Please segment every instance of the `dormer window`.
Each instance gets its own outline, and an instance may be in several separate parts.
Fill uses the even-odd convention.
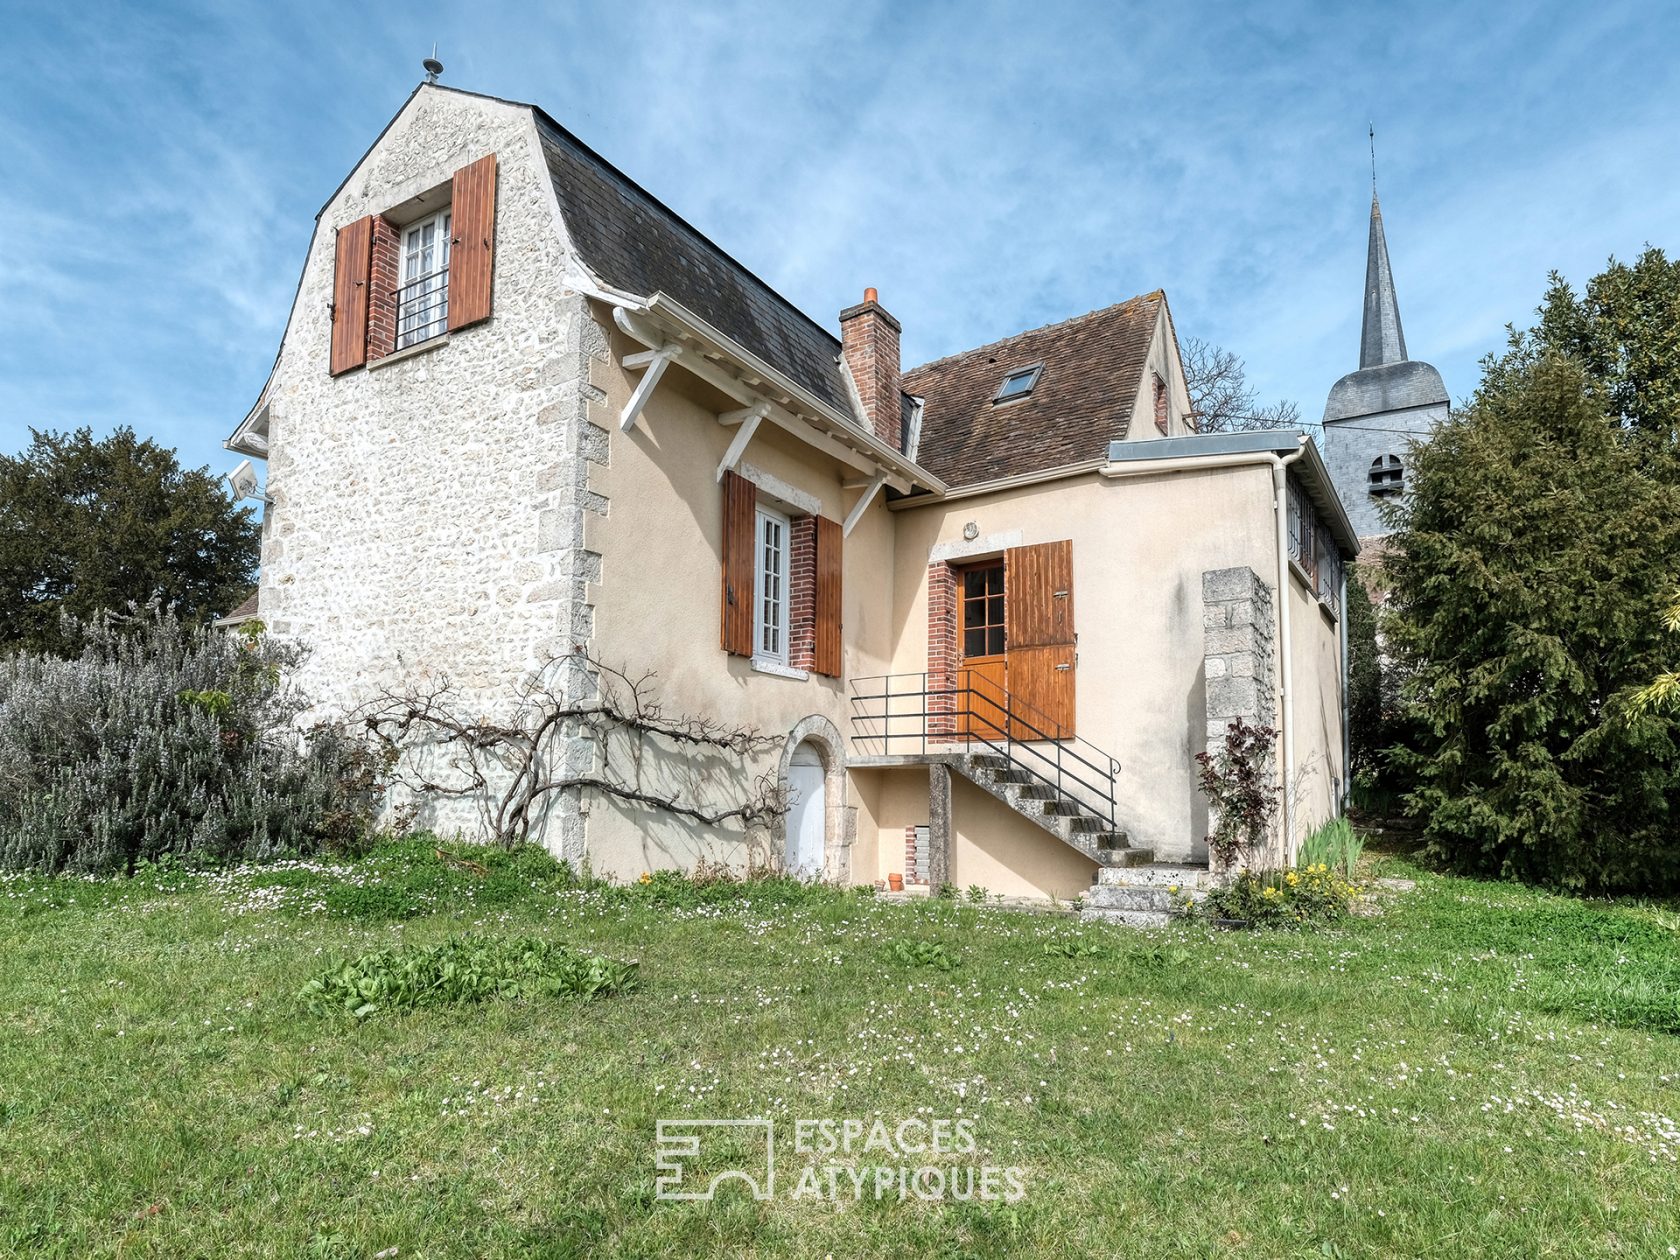
[[[397,349],[403,349],[442,334],[447,329],[451,212],[447,208],[404,229],[402,234],[401,281],[397,291]]]
[[[1043,364],[1041,363],[1012,371],[1005,377],[999,390],[992,401],[996,403],[1010,402],[1030,395],[1043,369]]]
[[[1399,456],[1391,454],[1378,457],[1372,462],[1368,476],[1369,493],[1375,496],[1386,496],[1400,494],[1403,490],[1403,465]]]

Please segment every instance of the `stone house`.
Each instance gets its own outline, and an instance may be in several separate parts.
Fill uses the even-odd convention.
[[[537,108],[428,84],[417,89],[321,211],[273,372],[227,446],[268,464],[259,611],[271,631],[311,646],[303,682],[323,718],[353,711],[379,692],[448,680],[454,700],[480,714],[511,713],[531,677],[571,661],[559,693],[575,701],[600,692],[599,662],[656,676],[660,704],[769,735],[738,756],[641,739],[615,751],[611,736],[574,721],[553,747],[557,779],[535,835],[559,855],[623,879],[658,868],[766,862],[857,884],[889,877],[1035,896],[1087,894],[1120,917],[1137,917],[1128,884],[1165,878],[1157,864],[1204,862],[1207,819],[1192,761],[1238,714],[1280,726],[1286,815],[1273,861],[1340,804],[1344,776],[1342,566],[1358,547],[1315,449],[1298,433],[1196,435],[1166,296],[1161,291],[904,371],[898,322],[871,291],[838,315],[838,333],[812,320]],[[787,789],[785,817],[705,826],[652,801],[725,801],[762,777]],[[481,832],[481,800],[426,798],[423,822]]]

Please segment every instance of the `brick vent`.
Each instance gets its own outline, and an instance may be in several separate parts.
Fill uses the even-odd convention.
[[[905,854],[904,877],[907,885],[928,885],[930,881],[930,845],[927,838],[928,826],[909,825],[905,829]]]

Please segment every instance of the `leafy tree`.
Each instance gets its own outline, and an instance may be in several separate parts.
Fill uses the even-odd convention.
[[[1580,361],[1530,342],[1489,364],[1477,396],[1413,454],[1409,503],[1387,567],[1393,590],[1385,633],[1402,669],[1407,715],[1415,724],[1414,742],[1393,755],[1413,777],[1408,807],[1423,820],[1435,852],[1464,868],[1581,889],[1680,887],[1680,715],[1631,711],[1624,698],[1660,672],[1664,632],[1652,613],[1670,587],[1673,557],[1680,553],[1680,454],[1673,445],[1639,440],[1620,424],[1614,386],[1602,389]]]
[[[66,435],[32,431],[31,447],[19,457],[0,456],[0,650],[71,651],[61,617],[89,620],[102,611],[157,601],[172,605],[187,621],[202,621],[232,609],[254,581],[259,528],[250,509],[236,506],[207,468],[182,470],[173,452],[122,427],[100,442],[84,427]]]
[[[1259,404],[1257,391],[1247,382],[1245,363],[1234,353],[1192,337],[1182,345],[1181,358],[1192,412],[1199,432],[1210,433],[1257,429],[1294,428],[1300,425],[1299,409],[1293,401],[1281,401],[1265,406]]]
[[[1389,742],[1389,715],[1394,702],[1390,672],[1383,669],[1376,623],[1376,611],[1363,575],[1357,566],[1348,573],[1347,589],[1348,647],[1348,719],[1352,774],[1373,780],[1381,771],[1381,752]]]
[[[1592,278],[1580,296],[1556,272],[1552,273],[1534,339],[1541,348],[1574,358],[1597,384],[1614,418],[1635,431],[1672,439],[1680,428],[1680,259],[1669,261],[1661,249],[1648,247],[1632,265],[1610,260],[1605,271]]]
[[[1680,711],[1680,667],[1660,674],[1631,698],[1632,709],[1636,714],[1664,708]],[[1664,629],[1672,633],[1680,633],[1680,599],[1676,599],[1663,613],[1662,622]]]

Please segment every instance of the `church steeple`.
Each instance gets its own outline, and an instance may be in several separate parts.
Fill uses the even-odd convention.
[[[1407,360],[1407,354],[1387,249],[1380,206],[1373,188],[1370,222],[1360,367],[1364,369]]]

